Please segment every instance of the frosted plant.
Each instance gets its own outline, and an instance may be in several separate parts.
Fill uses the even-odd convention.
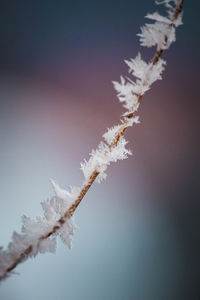
[[[7,249],[0,248],[0,280],[4,279],[10,275],[17,265],[30,257],[36,256],[38,253],[51,252],[55,252],[56,248],[56,239],[59,235],[64,243],[71,247],[71,242],[76,226],[74,225],[73,216],[76,209],[94,181],[99,182],[106,178],[106,170],[110,163],[125,159],[132,153],[126,148],[127,142],[124,137],[124,133],[127,128],[139,123],[139,117],[136,113],[139,107],[141,99],[146,91],[148,91],[154,82],[162,79],[162,73],[165,67],[166,63],[161,57],[163,51],[169,48],[171,44],[176,38],[175,31],[176,27],[182,24],[182,13],[184,0],[164,0],[162,1],[156,1],[156,5],[164,4],[167,10],[167,16],[162,16],[156,12],[152,14],[147,14],[146,17],[155,23],[145,24],[141,29],[141,33],[139,34],[141,45],[148,47],[156,46],[156,51],[153,59],[149,62],[144,61],[140,53],[133,59],[124,61],[128,66],[130,75],[134,77],[125,79],[121,76],[120,82],[113,82],[119,100],[123,105],[126,110],[122,117],[119,124],[107,130],[103,137],[104,141],[101,141],[97,149],[91,151],[89,160],[85,160],[81,163],[81,167],[84,177],[83,184],[79,187],[71,187],[67,190],[60,188],[52,179],[51,182],[55,195],[49,200],[42,202],[42,207],[44,211],[44,216],[32,220],[28,217],[22,216],[22,228],[21,233],[14,232]]]

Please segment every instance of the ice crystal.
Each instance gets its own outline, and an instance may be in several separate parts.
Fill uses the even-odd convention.
[[[108,144],[109,146],[113,141],[113,137],[117,135],[116,134],[120,131],[121,127],[121,125],[117,125],[107,130],[107,132],[103,134],[103,137]]]
[[[148,64],[141,58],[141,54],[139,52],[135,59],[131,59],[130,61],[126,60],[125,59],[125,63],[129,66],[129,73],[133,74],[136,77],[142,80],[148,66]]]
[[[48,200],[41,203],[44,213],[44,217],[38,217],[35,221],[28,217],[24,215],[22,218],[22,229],[20,234],[16,232],[13,233],[11,242],[9,244],[7,250],[0,249],[0,278],[4,274],[7,268],[19,259],[21,253],[25,251],[30,248],[30,251],[26,255],[24,254],[23,260],[25,260],[28,256],[32,257],[37,255],[39,253],[51,252],[55,252],[56,248],[56,235],[60,235],[63,242],[67,244],[70,249],[71,247],[72,236],[76,228],[73,221],[72,217],[67,219],[64,225],[55,235],[55,237],[46,237],[52,230],[55,225],[59,225],[58,219],[62,217],[72,204],[80,191],[80,188],[76,187],[71,187],[71,191],[69,192],[61,188],[52,180],[51,181],[52,185],[55,192],[55,196]]]
[[[113,83],[114,87],[118,94],[117,95],[118,98],[120,102],[124,102],[124,107],[128,110],[132,110],[136,111],[137,110],[139,106],[137,94],[136,96],[135,92],[135,88],[134,90],[135,84],[136,83],[125,81],[125,80],[121,75],[121,82],[119,82],[113,81]]]
[[[60,236],[63,242],[68,245],[69,248],[73,247],[72,246],[72,236],[73,236],[76,229],[77,228],[75,224],[74,225],[73,217],[69,218],[71,219],[67,219],[63,226],[60,228],[59,233]]]
[[[145,17],[149,19],[154,20],[159,22],[168,24],[169,25],[173,22],[168,18],[161,15],[157,12],[152,13],[154,14],[147,14]]]
[[[138,34],[140,38],[141,45],[144,46],[148,47],[157,46],[158,49],[168,49],[172,42],[176,41],[175,28],[173,27],[177,26],[182,25],[182,13],[178,14],[177,18],[174,18],[176,7],[180,2],[180,0],[165,0],[163,1],[156,1],[157,4],[165,4],[168,10],[167,11],[168,17],[163,16],[156,12],[149,14],[146,15],[147,18],[152,20],[156,22],[155,23],[149,24],[145,24],[145,25],[141,27],[141,33]]]
[[[83,172],[85,179],[85,181],[88,181],[92,173],[92,172],[96,170],[99,174],[96,180],[99,184],[107,176],[105,172],[107,168],[110,164],[111,162],[115,162],[118,160],[122,160],[127,158],[129,153],[129,155],[132,155],[131,151],[126,149],[125,147],[127,143],[127,142],[124,137],[120,137],[118,142],[115,146],[110,149],[108,144],[103,142],[101,142],[96,150],[92,150],[90,157],[88,161],[84,160],[81,164],[81,169]],[[107,142],[110,142],[110,135],[114,132],[116,133],[119,128],[118,126],[108,130],[106,134],[104,134],[104,137]]]
[[[145,24],[145,25],[141,27],[141,33],[137,35],[141,38],[140,39],[141,45],[144,46],[149,47],[156,46],[160,49],[168,49],[173,41],[174,43],[176,39],[175,32],[175,28],[171,26],[171,27],[166,23],[160,22],[156,22],[152,24]]]

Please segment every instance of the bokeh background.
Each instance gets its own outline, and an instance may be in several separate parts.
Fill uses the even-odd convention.
[[[56,254],[39,255],[34,259],[30,259],[16,269],[16,273],[0,285],[0,300],[183,300],[200,300],[200,227],[199,182],[199,62],[200,30],[198,18],[200,6],[199,2],[190,0],[185,2],[184,26],[177,29],[177,41],[164,55],[168,65],[161,81],[156,83],[143,99],[140,109],[141,125],[136,126],[127,133],[127,138],[134,155],[127,160],[113,165],[109,168],[107,180],[100,185],[93,186],[76,212],[75,218],[78,228],[71,251],[59,241]],[[117,123],[123,110],[117,100],[111,81],[118,80],[121,74],[127,75],[127,68],[122,60],[134,57],[140,50],[146,59],[152,57],[153,49],[142,49],[136,36],[144,22],[144,14],[158,10],[150,0],[98,1],[11,0],[1,2],[0,13],[0,209],[0,244],[6,247],[10,240],[13,230],[20,230],[20,219],[23,214],[33,217],[42,214],[40,202],[54,195],[48,179],[53,177],[61,186],[78,185],[82,182],[80,163],[98,143],[106,128]]]

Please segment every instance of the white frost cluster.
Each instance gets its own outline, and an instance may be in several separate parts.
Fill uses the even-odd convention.
[[[141,27],[141,33],[139,33],[141,45],[147,47],[157,46],[158,49],[168,49],[172,42],[175,42],[176,38],[175,33],[175,28],[168,25],[168,23],[158,21],[152,24],[144,24],[146,25]]]
[[[172,20],[172,25],[173,23],[176,27],[183,24],[182,20],[183,12],[180,13],[176,19],[174,19],[174,15],[176,8],[180,4],[181,0],[159,0],[155,1],[157,5],[165,4],[163,5],[165,5],[167,9],[168,19],[171,20]]]
[[[0,249],[0,278],[5,273],[8,268],[12,265],[29,246],[31,246],[31,250],[28,254],[24,259],[35,256],[39,253],[51,252],[55,252],[56,248],[56,236],[59,235],[64,243],[66,243],[71,249],[71,238],[73,234],[76,227],[74,224],[72,217],[66,220],[66,222],[60,228],[56,233],[45,239],[41,239],[41,237],[46,236],[50,232],[51,232],[54,226],[59,226],[58,218],[62,217],[76,199],[80,192],[80,188],[75,187],[71,187],[70,192],[60,188],[52,179],[51,181],[55,194],[51,199],[41,203],[42,207],[44,211],[44,217],[39,217],[35,220],[31,220],[29,217],[23,216],[22,219],[22,230],[20,234],[16,232],[13,233],[12,240],[9,244],[7,250]]]
[[[125,60],[125,62],[129,68],[129,73],[136,77],[136,81],[135,82],[129,78],[128,78],[127,82],[121,75],[121,82],[113,82],[115,88],[118,93],[118,98],[120,102],[124,102],[124,107],[129,111],[136,112],[139,106],[138,95],[142,96],[145,92],[149,90],[152,84],[156,81],[162,79],[161,75],[164,69],[166,63],[163,59],[159,59],[159,60],[154,66],[151,62],[147,64],[141,57],[140,52],[135,59]]]
[[[111,136],[113,132],[117,133],[117,130],[121,128],[121,125],[120,127],[116,126],[116,127],[109,129],[108,129],[107,133],[103,135],[104,138],[106,142],[101,142],[96,150],[92,150],[91,154],[90,152],[90,157],[88,161],[84,160],[81,164],[81,169],[83,172],[85,178],[85,182],[88,182],[89,178],[95,170],[100,173],[99,174],[96,180],[99,184],[107,176],[105,172],[107,168],[110,164],[111,162],[115,162],[118,160],[122,160],[127,158],[129,153],[130,156],[132,154],[130,150],[126,149],[126,144],[128,143],[123,136],[121,136],[116,146],[112,147],[112,149],[109,148],[111,141]]]
[[[168,17],[161,16],[158,12],[152,13],[154,14],[147,14],[146,17],[147,18],[152,20],[156,22],[155,23],[149,24],[145,24],[145,25],[141,27],[141,33],[137,35],[140,36],[140,41],[142,46],[150,47],[155,46],[157,46],[157,49],[168,49],[172,42],[175,42],[176,38],[175,31],[175,27],[182,25],[182,14],[178,14],[180,15],[175,19],[173,19],[176,7],[180,2],[180,0],[165,0],[163,1],[156,1],[157,4],[163,4],[167,7]]]
[[[124,77],[122,76],[120,77],[121,81],[119,82],[112,81],[114,82],[113,83],[114,87],[118,94],[119,95],[117,95],[120,102],[124,102],[124,107],[128,110],[138,111],[137,110],[139,106],[138,99],[136,92],[137,92],[136,89],[137,88],[135,83],[133,82],[126,81]]]

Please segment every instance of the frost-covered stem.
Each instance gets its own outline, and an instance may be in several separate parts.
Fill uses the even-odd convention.
[[[52,229],[52,230],[45,235],[40,238],[40,240],[43,240],[56,233],[57,230],[65,223],[67,219],[71,218],[85,195],[95,180],[99,173],[98,171],[94,170],[91,175],[87,183],[82,188],[78,197],[76,200],[65,213],[57,222],[57,223]]]
[[[6,271],[1,277],[0,275],[0,280],[6,279],[5,278],[9,275],[7,274],[13,271],[13,268],[14,270],[16,266],[24,261],[25,261],[28,256],[32,251],[33,247],[31,244],[30,246],[26,248],[24,252],[20,254],[18,258],[16,259],[12,265],[10,265]]]
[[[174,39],[170,37],[170,33],[174,28],[182,12],[184,0],[161,0],[165,5],[173,9],[169,2],[172,1],[177,4],[171,15],[169,9],[169,19],[155,15],[150,15],[150,18],[165,24],[168,28],[167,34],[163,34],[163,40],[157,41],[151,31],[153,43],[148,41],[149,28],[147,28],[146,35],[142,33],[143,45],[150,46],[157,44],[157,49],[152,61],[148,64],[141,60],[140,55],[135,61],[127,62],[134,75],[140,79],[133,84],[134,89],[136,86],[140,92],[136,92],[135,89],[131,90],[131,95],[136,99],[135,103],[131,102],[126,113],[124,115],[120,125],[115,126],[111,130],[112,134],[110,138],[109,130],[105,138],[108,144],[100,144],[99,148],[90,155],[92,159],[82,165],[85,178],[82,188],[77,191],[69,193],[61,189],[53,182],[52,183],[57,196],[50,201],[42,204],[46,214],[42,230],[39,235],[34,236],[35,227],[30,226],[28,218],[24,221],[28,228],[23,228],[22,235],[15,234],[8,250],[4,252],[0,250],[0,281],[6,278],[15,268],[19,264],[24,261],[30,256],[35,256],[39,251],[44,253],[46,247],[50,249],[49,251],[54,251],[54,245],[48,243],[54,242],[54,237],[59,234],[64,241],[70,246],[69,236],[73,234],[73,229],[71,224],[67,224],[71,219],[78,206],[96,179],[102,176],[105,176],[104,172],[110,162],[125,158],[130,152],[125,149],[126,141],[122,139],[126,129],[135,123],[139,123],[138,118],[135,114],[145,91],[147,91],[155,80],[160,79],[163,68],[164,61],[162,61],[161,56],[164,50],[168,48],[170,44]],[[119,93],[119,100],[126,102],[125,98],[120,99],[120,93],[124,98],[124,93],[130,93],[129,89],[125,92],[124,87],[131,88],[125,85],[123,80],[121,84],[116,88]],[[61,230],[67,225],[69,226],[68,231],[68,236],[63,236]],[[54,213],[60,213],[60,218],[56,219],[52,218]],[[140,66],[144,74],[142,74],[137,64],[142,64]],[[70,204],[66,202],[67,197],[71,199]],[[18,248],[20,242],[24,242],[23,246]],[[47,240],[47,245],[43,248],[43,243]],[[158,27],[158,34],[160,34],[159,30],[165,30]],[[149,29],[156,31],[156,27]],[[27,239],[29,233],[31,238]],[[1,258],[5,258],[6,263]],[[36,230],[38,229],[36,225]]]
[[[179,0],[179,3],[176,8],[175,11],[174,15],[172,19],[173,23],[177,18],[178,20],[179,15],[182,13],[183,9],[184,0]]]
[[[66,221],[68,219],[72,217],[75,211],[83,198],[95,180],[99,173],[95,170],[94,170],[89,179],[87,183],[88,184],[85,184],[81,190],[79,195],[75,202],[74,202],[62,217],[58,220],[56,225],[48,232],[44,235],[39,238],[38,241],[38,245],[35,247],[38,247],[41,241],[46,239],[56,233],[62,226]],[[12,272],[15,267],[19,264],[26,260],[29,255],[32,251],[34,246],[33,245],[29,245],[19,256],[14,262],[10,265],[2,276],[0,276],[0,281],[4,279],[8,276],[8,273]]]
[[[169,26],[173,27],[174,25],[174,21],[178,19],[179,15],[181,14],[183,10],[183,6],[184,0],[180,0],[178,5],[176,7],[173,17],[171,19],[172,23]],[[161,56],[164,50],[164,49],[158,47],[158,48],[152,61],[152,65],[155,65],[157,63]],[[168,36],[165,36],[165,42],[167,45],[168,40]]]

